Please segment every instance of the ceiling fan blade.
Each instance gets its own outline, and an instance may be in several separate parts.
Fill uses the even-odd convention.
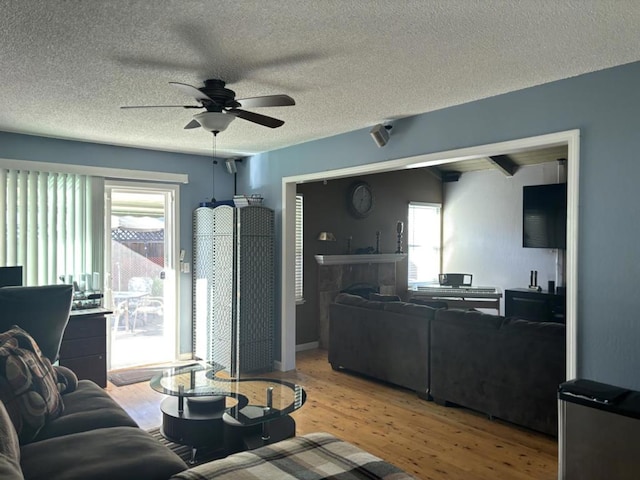
[[[193,105],[195,106],[189,105],[146,105],[144,106],[122,106],[119,108],[124,109],[128,109],[151,108],[183,108],[187,109],[196,108],[203,108],[203,106],[201,105]]]
[[[282,94],[272,95],[235,99],[240,103],[242,107],[247,108],[265,107],[286,106],[291,106],[295,105],[295,100],[290,96]]]
[[[231,114],[243,119],[271,128],[277,128],[283,125],[285,122],[281,120],[271,117],[239,109],[232,109],[227,111],[227,113]]]
[[[191,129],[200,127],[201,125],[199,122],[194,119],[195,120],[191,120],[184,128],[185,129]]]
[[[197,88],[190,85],[177,82],[169,82],[169,84],[177,88],[185,94],[194,98],[199,101],[212,102],[217,106],[217,102],[202,92]]]

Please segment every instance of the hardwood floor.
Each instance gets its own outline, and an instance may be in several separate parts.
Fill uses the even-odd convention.
[[[354,374],[333,371],[327,361],[326,350],[313,350],[297,353],[297,370],[289,372],[271,372],[269,376],[288,379],[303,386],[307,393],[307,400],[304,406],[292,415],[297,423],[297,435],[318,431],[326,431],[354,444],[394,464],[421,479],[557,479],[557,439],[508,424],[462,408],[447,408],[419,399],[414,392],[367,379]],[[164,396],[153,391],[146,382],[123,387],[108,385],[107,390],[145,430],[161,424],[159,405]]]

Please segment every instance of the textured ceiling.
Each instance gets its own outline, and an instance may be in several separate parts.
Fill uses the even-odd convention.
[[[223,156],[243,155],[271,150],[374,125],[388,119],[408,116],[634,61],[640,60],[640,3],[636,0],[423,0],[419,1],[331,0],[152,1],[0,0],[0,130],[52,137],[190,153],[211,154],[213,136],[201,129],[183,130],[195,111],[178,108],[122,110],[123,105],[194,104],[182,93],[168,84],[172,81],[199,86],[205,78],[222,78],[239,98],[284,93],[296,98],[297,106],[247,109],[285,120],[285,126],[273,130],[238,118],[217,139],[217,152]]]

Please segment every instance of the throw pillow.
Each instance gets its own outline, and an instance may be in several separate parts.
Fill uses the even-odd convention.
[[[57,377],[57,385],[58,391],[62,394],[70,393],[76,390],[78,384],[78,380],[77,376],[73,371],[66,367],[57,365],[54,365],[54,369],[56,373]]]
[[[30,335],[19,327],[15,326],[8,331],[0,334],[0,399],[4,404],[18,435],[21,444],[27,443],[33,440],[48,420],[55,418],[61,414],[63,409],[62,399],[57,387],[57,376],[49,360],[43,356],[36,343]]]

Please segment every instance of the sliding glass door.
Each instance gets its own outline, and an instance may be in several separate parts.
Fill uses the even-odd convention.
[[[171,362],[177,358],[177,261],[175,253],[176,237],[176,206],[177,186],[169,185],[115,182],[105,184],[107,248],[105,305],[114,311],[109,328],[109,369],[113,370],[137,366]]]

